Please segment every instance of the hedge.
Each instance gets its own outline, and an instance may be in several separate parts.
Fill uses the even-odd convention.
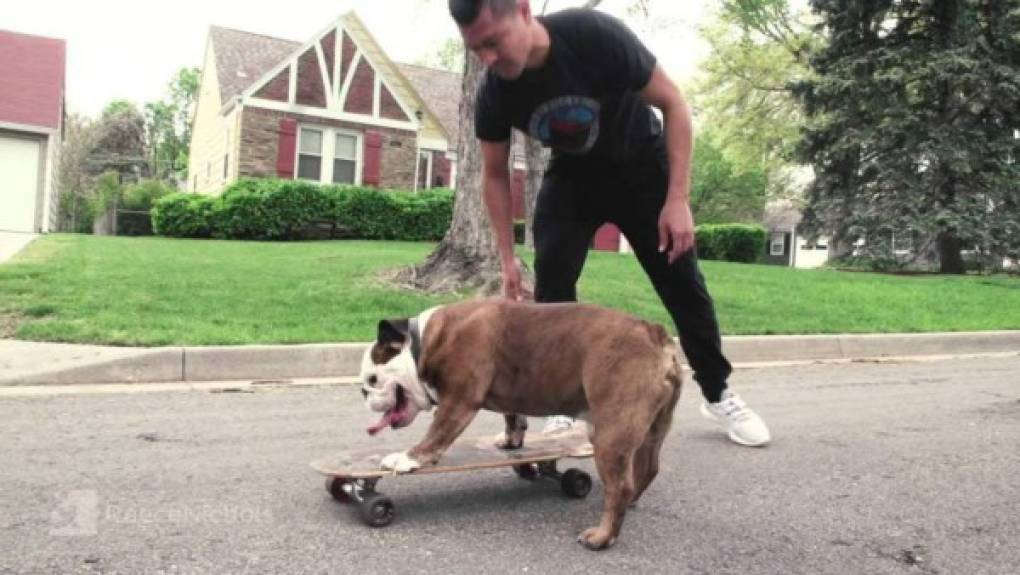
[[[344,186],[322,186],[304,181],[265,179],[245,179],[232,184],[218,197],[189,194],[175,194],[157,201],[152,211],[153,225],[157,234],[174,237],[213,237],[227,239],[270,240],[294,240],[325,236],[383,240],[438,241],[443,237],[452,219],[453,191],[444,189],[429,190],[415,193]]]
[[[758,262],[763,256],[767,235],[764,228],[756,225],[738,224],[704,224],[696,227],[696,241],[699,259],[751,263]]]

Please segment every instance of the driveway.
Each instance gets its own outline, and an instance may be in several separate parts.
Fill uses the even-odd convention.
[[[39,235],[36,234],[0,231],[0,263],[6,262],[30,243]]]

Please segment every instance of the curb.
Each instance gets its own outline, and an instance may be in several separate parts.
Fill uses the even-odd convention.
[[[0,386],[197,382],[243,380],[282,380],[357,376],[363,352],[369,343],[317,344],[282,346],[242,346],[146,348],[114,348],[0,340]],[[989,332],[792,336],[733,336],[723,338],[724,352],[734,365],[774,362],[844,360],[892,357],[938,356],[1020,352],[1020,331]]]

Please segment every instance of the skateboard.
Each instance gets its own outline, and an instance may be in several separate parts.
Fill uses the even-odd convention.
[[[421,467],[409,473],[397,475],[393,471],[380,468],[381,459],[396,450],[375,448],[346,452],[311,462],[311,468],[326,476],[326,490],[340,503],[356,505],[361,519],[371,527],[383,527],[391,523],[397,513],[393,501],[375,489],[378,483],[383,478],[434,474],[507,467],[512,467],[520,478],[533,481],[544,478],[557,480],[564,495],[573,498],[584,498],[591,491],[592,479],[587,472],[573,467],[560,473],[555,466],[561,458],[582,459],[592,457],[593,449],[587,438],[587,431],[583,427],[553,434],[527,433],[522,448],[513,451],[496,448],[494,436],[467,438],[456,441],[444,454],[436,465]]]

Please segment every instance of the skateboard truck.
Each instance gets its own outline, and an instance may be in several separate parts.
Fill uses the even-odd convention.
[[[389,498],[374,490],[379,478],[355,479],[350,479],[339,477],[326,477],[326,489],[338,502],[346,504],[356,504],[362,520],[368,525],[374,527],[383,527],[391,523],[395,515],[395,506]]]
[[[562,473],[558,472],[556,460],[530,463],[512,466],[514,470],[521,479],[533,481],[543,478],[549,478],[560,482],[561,489],[566,496],[573,498],[584,498],[591,491],[592,483],[590,475],[582,470],[571,468]]]

